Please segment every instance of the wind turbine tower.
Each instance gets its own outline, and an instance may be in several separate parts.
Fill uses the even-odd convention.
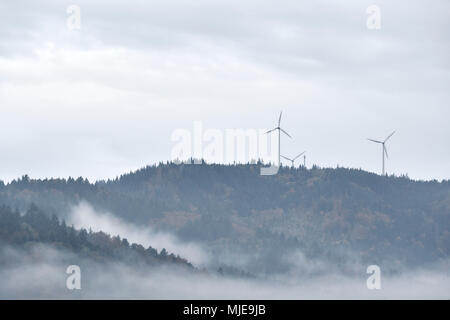
[[[385,155],[388,160],[388,155],[386,145],[385,145],[388,140],[394,135],[395,131],[394,131],[383,141],[376,140],[372,139],[368,139],[368,140],[382,145],[382,174],[384,177],[385,173]]]
[[[281,143],[280,145],[281,139],[281,131],[289,137],[292,138],[286,131],[281,128],[281,122],[282,112],[280,112],[280,114],[278,122],[278,126],[273,129],[266,132],[266,134],[267,134],[273,131],[278,130],[278,166],[282,165],[281,164]]]
[[[282,157],[287,160],[291,161],[292,168],[293,166],[294,168],[294,164],[295,160],[305,153],[306,152],[302,152],[302,153],[298,155],[292,159],[289,158],[281,155],[281,157]]]

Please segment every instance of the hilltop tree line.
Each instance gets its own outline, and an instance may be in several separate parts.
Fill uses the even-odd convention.
[[[356,169],[337,168],[325,169],[314,166],[313,169],[282,167],[275,176],[260,176],[261,164],[211,165],[204,163],[197,165],[167,163],[146,167],[110,180],[91,183],[85,179],[31,179],[26,176],[6,184],[0,183],[0,204],[5,204],[24,212],[31,203],[35,203],[46,212],[63,218],[73,205],[85,200],[98,210],[109,211],[127,221],[143,226],[151,226],[155,229],[173,232],[183,240],[200,241],[207,244],[217,253],[240,250],[263,254],[268,265],[274,266],[286,255],[298,248],[310,257],[323,256],[339,260],[338,253],[348,249],[356,253],[368,261],[387,259],[394,260],[401,264],[420,264],[450,257],[450,181],[414,181],[405,176],[382,176]]]

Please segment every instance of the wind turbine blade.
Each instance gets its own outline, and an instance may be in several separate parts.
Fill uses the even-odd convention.
[[[279,128],[280,126],[282,114],[282,110],[280,113],[278,124]]]
[[[266,134],[267,134],[278,129],[279,128],[274,128],[274,129],[267,131]]]
[[[386,141],[391,138],[395,133],[396,131],[392,132],[384,141],[384,142],[388,142]]]
[[[389,159],[388,152],[387,154],[387,149],[383,144],[384,151],[386,155],[387,159]]]
[[[281,131],[291,138],[292,138],[286,131],[281,128],[279,128]]]
[[[367,139],[367,140],[377,143],[384,143],[382,142],[377,140],[371,139]]]
[[[292,161],[292,159],[290,159],[282,155],[280,155],[281,157],[287,160]]]
[[[295,157],[293,160],[295,160],[306,152],[305,150],[304,152],[303,152]]]

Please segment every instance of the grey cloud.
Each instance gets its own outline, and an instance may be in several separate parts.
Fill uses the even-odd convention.
[[[287,153],[297,153],[297,148],[309,150],[310,160],[321,166],[344,165],[379,171],[378,153],[363,141],[368,136],[382,136],[395,129],[400,133],[392,142],[393,152],[388,171],[420,178],[449,178],[448,126],[449,42],[448,1],[436,1],[432,7],[420,1],[380,1],[382,30],[370,31],[366,27],[368,1],[244,1],[136,1],[125,5],[118,1],[77,1],[81,8],[82,30],[69,32],[66,27],[66,7],[72,3],[48,0],[3,2],[0,10],[3,14],[0,20],[0,134],[1,147],[9,155],[1,160],[0,178],[8,180],[25,173],[38,177],[49,176],[87,175],[90,179],[107,178],[149,163],[169,159],[171,146],[170,132],[179,127],[189,128],[194,120],[203,120],[206,126],[216,128],[260,128],[269,126],[280,109],[285,109],[285,125],[297,140],[283,144]],[[39,159],[49,153],[65,160],[64,166],[50,160],[36,167],[24,151],[30,147]],[[15,138],[6,133],[20,127]]]

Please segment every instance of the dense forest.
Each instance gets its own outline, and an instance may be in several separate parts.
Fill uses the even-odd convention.
[[[344,264],[350,252],[364,263],[388,263],[393,268],[404,265],[421,265],[448,258],[450,253],[450,181],[414,181],[405,176],[382,176],[356,169],[314,167],[310,169],[302,168],[282,167],[276,176],[263,176],[259,174],[261,164],[233,165],[210,165],[205,163],[197,165],[167,163],[146,167],[111,180],[92,183],[83,178],[33,180],[26,176],[6,184],[0,182],[0,203],[25,213],[33,202],[45,212],[63,219],[74,205],[85,200],[96,209],[110,212],[131,223],[171,232],[183,240],[200,242],[208,247],[219,263],[224,262],[226,254],[235,252],[252,253],[249,263],[253,272],[283,272],[282,258],[298,249],[309,258],[322,258]]]
[[[0,206],[0,247],[7,246],[24,250],[30,249],[35,245],[47,245],[59,250],[76,254],[81,258],[91,259],[100,263],[109,262],[123,262],[128,264],[148,266],[172,265],[193,271],[193,266],[186,260],[169,253],[164,249],[159,252],[151,247],[145,248],[139,244],[130,244],[127,239],[116,236],[112,237],[104,232],[94,232],[83,229],[77,230],[72,226],[67,226],[64,220],[60,221],[56,215],[48,216],[33,204],[23,216],[18,212],[4,206]],[[0,265],[8,261],[0,261]]]

